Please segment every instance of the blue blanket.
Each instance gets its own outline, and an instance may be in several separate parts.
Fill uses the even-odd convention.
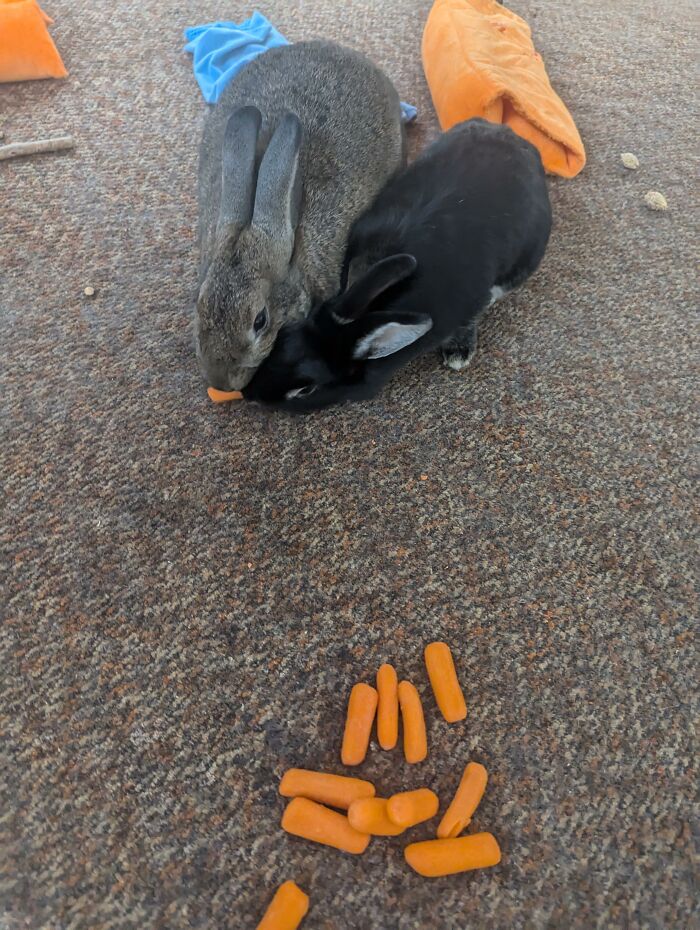
[[[255,11],[249,19],[239,24],[231,22],[217,22],[189,28],[185,30],[186,45],[184,50],[192,54],[194,73],[204,97],[208,103],[215,103],[231,79],[256,56],[269,49],[289,43],[261,13]],[[401,103],[402,115],[405,122],[413,121],[417,115],[417,109],[409,104]]]

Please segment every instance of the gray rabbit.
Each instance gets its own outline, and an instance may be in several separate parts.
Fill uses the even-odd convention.
[[[385,74],[361,54],[329,42],[304,42],[270,50],[252,61],[232,82],[206,118],[200,152],[199,195],[200,287],[195,318],[196,351],[209,385],[224,390],[243,388],[271,350],[282,323],[305,317],[311,307],[338,292],[342,259],[349,229],[354,219],[370,204],[383,185],[406,161],[399,97]]]

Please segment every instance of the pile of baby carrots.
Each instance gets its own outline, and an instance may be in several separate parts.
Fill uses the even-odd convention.
[[[372,836],[394,836],[437,815],[439,804],[438,796],[427,787],[400,792],[388,798],[377,798],[373,783],[359,778],[294,768],[284,773],[279,790],[281,795],[290,799],[280,823],[285,832],[353,854],[364,853]],[[345,766],[359,766],[365,759],[375,718],[378,743],[387,751],[397,746],[400,714],[403,731],[403,751],[408,764],[423,762],[428,752],[424,714],[418,690],[408,681],[399,681],[394,667],[384,663],[377,673],[376,688],[364,683],[355,684],[350,693],[340,759]],[[436,877],[497,865],[502,855],[497,841],[488,831],[462,836],[484,794],[488,775],[482,764],[471,762],[465,768],[458,787],[437,828],[437,839],[409,844],[404,850],[405,861],[421,876]],[[468,712],[449,646],[442,642],[432,642],[424,650],[425,661],[435,700],[446,722],[453,723],[464,719]],[[296,930],[309,908],[309,898],[293,881],[286,881],[278,888],[257,930]]]

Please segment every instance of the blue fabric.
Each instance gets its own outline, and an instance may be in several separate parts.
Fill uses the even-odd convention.
[[[256,11],[249,19],[239,24],[222,21],[189,28],[184,32],[187,43],[183,49],[193,55],[194,74],[207,103],[216,103],[227,84],[241,69],[258,55],[269,49],[289,43],[263,15]],[[417,116],[416,107],[402,102],[401,106],[403,122],[412,122]]]
[[[249,62],[266,50],[288,44],[287,40],[278,32],[262,14],[255,12],[250,18],[239,25],[232,22],[217,22],[189,28],[185,30],[186,45],[184,50],[193,54],[194,73],[207,103],[215,103],[231,79]]]

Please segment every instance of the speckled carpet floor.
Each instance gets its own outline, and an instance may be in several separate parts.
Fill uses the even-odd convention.
[[[590,163],[578,180],[551,182],[556,228],[542,269],[523,291],[494,310],[484,326],[479,358],[463,377],[428,359],[403,374],[375,402],[301,419],[208,402],[193,359],[189,321],[196,282],[196,150],[204,106],[181,47],[183,26],[250,13],[237,2],[46,2],[70,79],[0,87],[0,127],[8,142],[66,130],[78,138],[73,153],[0,163],[0,245],[3,615],[0,649],[0,926],[2,930],[253,929],[277,883],[295,877],[313,900],[304,930],[689,929],[691,918],[694,662],[691,623],[697,612],[692,546],[697,337],[693,202],[697,117],[692,82],[679,82],[693,56],[690,2],[516,1],[512,7],[529,20],[555,86],[570,106],[587,145]],[[447,799],[467,758],[484,761],[492,778],[473,828],[494,830],[505,853],[498,869],[430,882],[407,870],[400,840],[375,840],[363,857],[343,856],[281,833],[280,773],[293,764],[336,770],[345,701],[351,682],[370,679],[384,659],[416,682],[426,700],[431,753],[417,770],[374,748],[363,771],[385,793],[400,785],[430,784]],[[387,69],[403,96],[421,109],[413,150],[436,131],[418,52],[429,0],[273,1],[260,7],[289,37],[329,36],[363,48]],[[448,728],[435,713],[420,659],[424,642],[440,636],[454,647],[471,711],[466,726]],[[666,195],[670,211],[653,214],[642,203],[649,188]],[[623,151],[636,152],[642,167],[629,173],[618,161]]]

